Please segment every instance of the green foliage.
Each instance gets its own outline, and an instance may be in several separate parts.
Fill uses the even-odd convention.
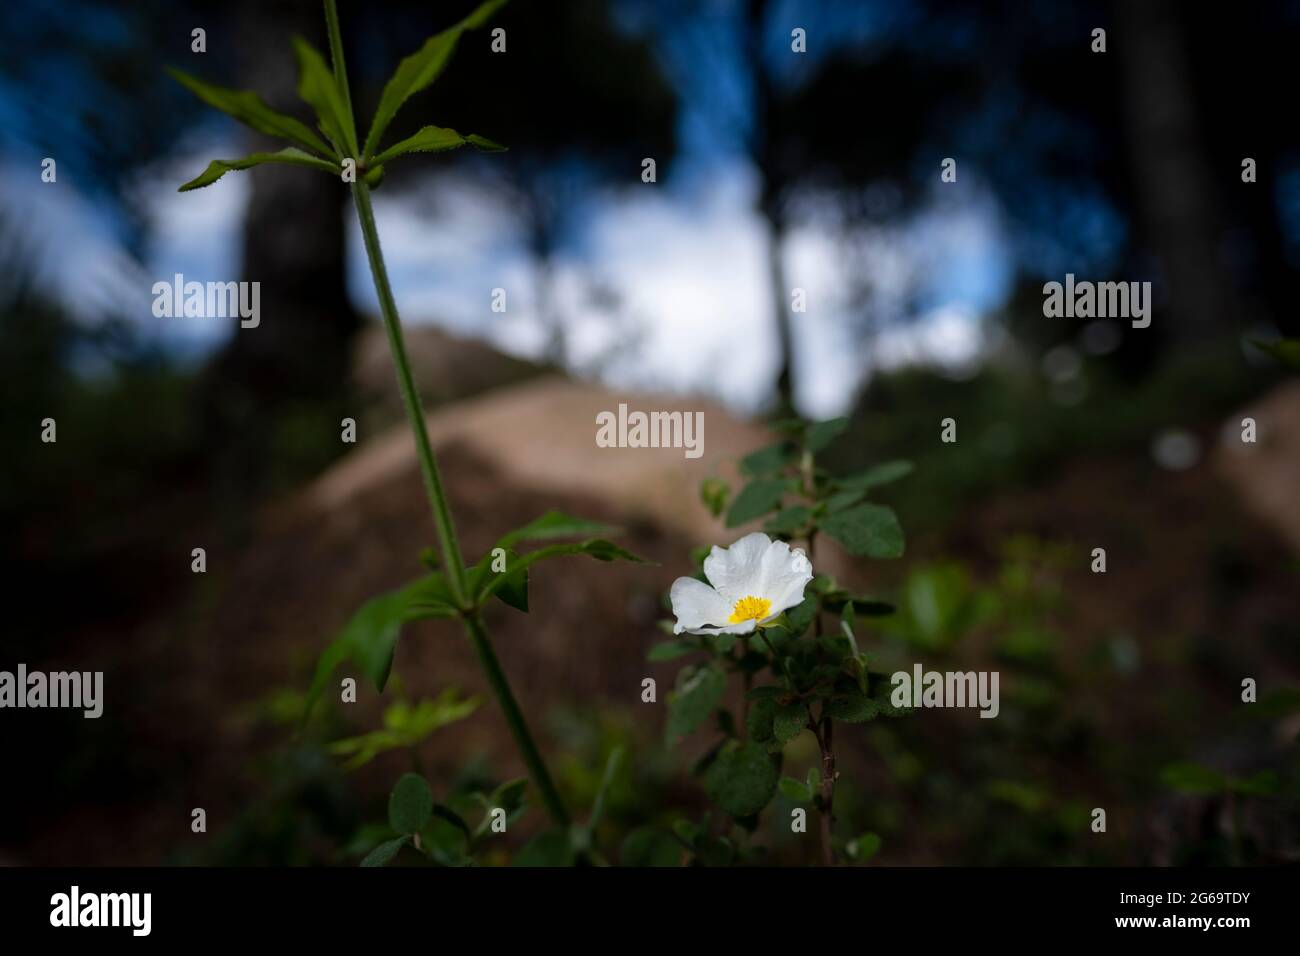
[[[1252,339],[1252,345],[1271,356],[1284,366],[1292,371],[1300,372],[1300,339],[1281,339],[1274,342],[1267,342]]]
[[[346,767],[350,770],[364,765],[380,754],[394,750],[413,747],[424,741],[436,730],[465,719],[480,706],[480,698],[459,699],[456,688],[448,688],[435,699],[424,698],[413,706],[405,700],[397,700],[384,711],[384,728],[359,735],[338,740],[329,746],[329,751],[336,756],[349,757]]]
[[[737,818],[747,817],[762,810],[774,796],[778,774],[776,763],[763,747],[733,741],[726,744],[705,773],[705,789],[710,799],[726,812]]]
[[[202,174],[179,187],[182,192],[211,185],[229,171],[246,169],[268,162],[291,163],[342,175],[342,160],[350,158],[357,162],[357,172],[369,186],[377,186],[383,179],[385,163],[412,153],[441,152],[468,145],[484,151],[501,151],[504,147],[484,137],[430,125],[377,154],[381,137],[406,99],[431,85],[443,71],[463,32],[482,26],[507,0],[490,0],[454,26],[433,36],[415,53],[403,60],[385,87],[362,150],[339,62],[332,71],[320,52],[299,36],[291,38],[299,72],[298,95],[313,111],[324,140],[300,121],[270,109],[255,93],[228,89],[200,80],[176,69],[167,69],[169,75],[204,102],[264,134],[289,141],[294,146],[277,152],[257,153],[238,160],[213,160]]]
[[[759,817],[779,789],[787,799],[824,809],[818,769],[809,770],[806,781],[780,776],[779,768],[786,751],[813,736],[819,749],[828,745],[832,722],[861,723],[909,712],[891,705],[888,679],[867,669],[869,657],[859,642],[859,621],[889,615],[894,606],[870,596],[852,594],[823,573],[810,582],[801,602],[743,636],[716,634],[678,637],[652,647],[648,659],[659,662],[698,652],[707,658],[682,669],[668,701],[667,736],[669,741],[714,727],[720,737],[694,765],[711,802],[735,821],[731,835],[681,822],[674,831],[678,845],[670,847],[659,831],[641,831],[624,852],[637,860],[650,859],[652,848],[670,862],[686,851],[701,865],[724,865],[753,857],[748,836],[760,825]],[[781,439],[744,457],[739,468],[748,481],[733,499],[722,481],[710,478],[701,486],[701,498],[715,517],[724,514],[727,528],[763,519],[766,534],[805,545],[810,556],[821,532],[839,542],[851,555],[893,559],[904,553],[904,535],[892,508],[866,500],[875,488],[897,481],[913,470],[910,461],[887,461],[846,477],[833,476],[817,465],[817,456],[844,434],[850,422],[843,418],[811,424],[792,420],[773,425]],[[722,707],[729,675],[742,676],[746,687],[741,718]],[[863,861],[878,849],[879,837],[868,833],[843,851]],[[823,616],[838,615],[835,630],[824,630]],[[710,549],[702,547],[691,554],[697,568]]]
[[[489,0],[455,25],[431,37],[414,53],[404,58],[385,86],[365,141],[365,156],[373,156],[388,126],[407,99],[433,84],[446,66],[463,33],[481,28],[507,0]]]
[[[281,163],[311,167],[337,174],[341,170],[337,164],[313,156],[296,147],[287,147],[274,153],[255,153],[237,160],[212,160],[204,172],[194,179],[179,187],[179,191],[183,192],[207,186],[219,180],[227,171],[242,170],[266,163]]]
[[[679,673],[675,691],[669,695],[666,736],[669,743],[696,730],[719,706],[726,688],[726,675],[721,668],[710,664],[699,667],[685,669]]]
[[[402,834],[413,834],[421,831],[433,816],[434,799],[425,778],[413,773],[406,773],[398,780],[390,795],[388,814],[389,823],[393,830]]]

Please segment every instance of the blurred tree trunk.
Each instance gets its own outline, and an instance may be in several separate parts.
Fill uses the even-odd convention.
[[[1119,2],[1114,6],[1121,29],[1114,38],[1124,68],[1128,127],[1142,226],[1157,257],[1168,295],[1171,322],[1161,332],[1183,338],[1202,338],[1235,323],[1237,318],[1233,293],[1221,254],[1221,222],[1212,197],[1217,196],[1196,114],[1185,46],[1176,5],[1162,0],[1141,3]]]
[[[257,328],[239,328],[206,372],[203,393],[204,416],[216,449],[219,483],[228,490],[242,495],[269,480],[278,468],[282,479],[321,465],[338,451],[339,414],[346,407],[350,346],[360,320],[348,301],[345,278],[345,190],[339,181],[295,167],[264,165],[245,173],[252,187],[244,222],[240,278],[259,282],[261,321]],[[235,18],[239,87],[258,91],[271,107],[308,119],[296,93],[298,70],[287,38],[298,33],[324,48],[320,5],[247,0],[238,6]],[[281,146],[250,133],[250,151]]]
[[[773,155],[774,148],[772,130],[775,108],[772,81],[764,60],[762,43],[770,0],[749,0],[747,8],[745,51],[752,70],[754,111],[751,145],[751,156],[761,180],[758,210],[766,225],[768,269],[771,281],[778,348],[778,371],[775,383],[778,416],[794,413],[793,346],[789,297],[783,264],[783,248],[786,229],[783,204],[785,183],[780,181]]]

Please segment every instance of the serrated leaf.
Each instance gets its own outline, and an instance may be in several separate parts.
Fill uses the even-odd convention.
[[[361,861],[360,866],[366,868],[383,867],[394,858],[400,849],[410,841],[411,837],[407,834],[398,838],[379,844]]]
[[[726,676],[722,670],[710,664],[682,672],[685,677],[679,677],[678,686],[669,698],[667,723],[665,734],[669,743],[696,730],[713,712],[720,704],[726,688]]]
[[[759,812],[769,803],[775,792],[778,774],[775,763],[763,747],[753,744],[738,744],[734,742],[724,747],[705,775],[705,790],[710,800],[733,817],[746,817]]]
[[[777,508],[790,483],[785,479],[757,479],[747,484],[737,496],[728,511],[725,524],[730,528],[755,519]]]
[[[903,531],[893,510],[885,506],[869,503],[863,503],[852,508],[826,517],[821,524],[821,529],[846,548],[852,554],[874,558],[898,558],[904,553],[905,545]]]
[[[324,157],[334,157],[334,152],[322,139],[307,126],[295,118],[280,113],[267,106],[256,93],[225,88],[198,79],[182,71],[170,67],[165,70],[170,76],[204,102],[259,132],[291,141]]]
[[[179,187],[178,191],[183,192],[205,187],[217,181],[229,171],[243,170],[267,163],[283,163],[310,167],[336,175],[340,175],[340,166],[316,157],[296,147],[287,147],[279,151],[270,153],[254,153],[240,159],[211,161],[203,173]]]
[[[293,36],[292,42],[299,66],[298,94],[302,100],[312,107],[323,130],[336,146],[349,157],[359,159],[355,130],[350,123],[347,109],[334,75],[320,53],[300,36]]]
[[[439,152],[452,150],[469,144],[482,151],[495,152],[505,151],[506,147],[480,136],[473,134],[464,136],[454,130],[430,125],[422,128],[411,136],[395,144],[369,162],[373,164],[384,164],[400,156],[417,152]]]
[[[431,85],[445,68],[463,33],[481,27],[507,0],[488,0],[457,24],[431,37],[414,53],[404,58],[384,88],[365,142],[364,155],[373,156],[384,133],[400,108],[409,97]]]
[[[388,810],[389,823],[393,830],[401,834],[410,834],[418,832],[428,823],[433,813],[434,799],[429,787],[423,777],[413,773],[405,773],[397,782],[390,795]]]

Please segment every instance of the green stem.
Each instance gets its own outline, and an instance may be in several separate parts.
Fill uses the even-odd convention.
[[[335,0],[324,0],[328,34],[335,79],[340,91],[346,113],[346,133],[352,137],[351,149],[356,150],[356,133],[338,18]],[[360,163],[361,157],[357,156],[355,159]]]
[[[424,482],[437,529],[442,556],[452,596],[463,612],[464,625],[533,780],[555,824],[567,827],[571,819],[549,774],[491,644],[468,589],[466,574],[453,520],[427,431],[426,422],[406,351],[400,320],[385,266],[370,197],[370,190],[363,177],[352,183],[352,192],[405,409],[414,435]],[[324,0],[336,77],[351,119],[351,108],[336,9],[334,0]]]
[[[570,817],[534,742],[479,616],[475,613],[464,617],[466,630],[477,652],[483,669],[497,697],[520,752],[552,818],[557,825],[568,827]]]
[[[465,572],[454,525],[428,435],[427,427],[407,355],[396,306],[390,287],[371,204],[369,187],[360,179],[352,184],[352,192],[360,222],[364,241],[398,379],[399,389],[414,436],[427,494],[435,517],[443,561],[453,596],[463,610],[469,609]]]

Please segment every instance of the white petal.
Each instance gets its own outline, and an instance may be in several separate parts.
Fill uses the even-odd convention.
[[[704,573],[711,583],[733,608],[735,603],[746,596],[765,597],[761,590],[764,558],[773,543],[769,537],[761,532],[753,532],[743,537],[727,548],[714,547],[704,562]]]
[[[763,558],[762,592],[755,592],[773,602],[769,614],[774,616],[803,602],[806,585],[814,578],[811,563],[801,549],[791,549],[786,542],[774,542]]]
[[[715,628],[726,627],[734,605],[711,587],[695,578],[681,577],[674,582],[670,591],[670,601],[677,620],[674,626],[674,634],[680,634],[684,629],[693,633],[705,633],[696,629],[706,625]]]

